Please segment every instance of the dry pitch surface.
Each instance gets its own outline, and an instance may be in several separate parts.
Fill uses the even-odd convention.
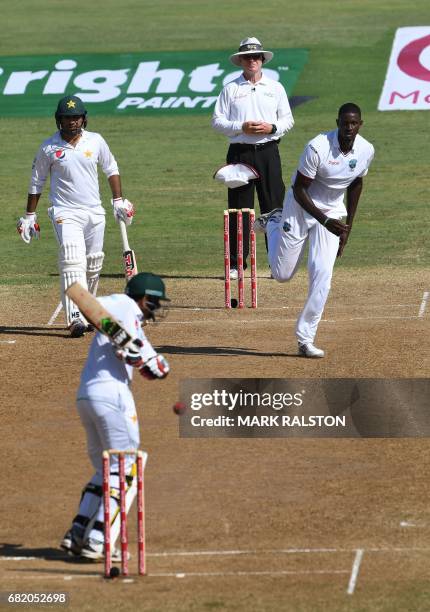
[[[68,592],[70,610],[179,610],[425,610],[428,603],[428,570],[430,559],[430,520],[428,508],[430,445],[426,439],[369,440],[215,439],[179,439],[177,419],[170,408],[178,398],[179,381],[187,378],[428,377],[430,373],[428,282],[421,272],[337,272],[317,343],[327,351],[326,359],[312,361],[297,357],[293,329],[307,287],[304,273],[284,287],[267,278],[259,278],[259,311],[224,311],[221,279],[165,279],[174,304],[167,320],[147,332],[153,343],[169,360],[173,371],[166,381],[134,381],[134,392],[140,415],[143,446],[150,453],[146,474],[148,576],[144,579],[103,581],[100,565],[72,563],[57,546],[75,511],[82,487],[91,474],[83,430],[74,410],[74,395],[90,338],[71,340],[60,325],[46,326],[59,299],[55,289],[44,295],[32,290],[18,293],[7,287],[0,288],[3,309],[0,348],[3,388],[1,408],[3,464],[0,551],[1,592]],[[117,291],[123,281],[102,278],[102,292]]]

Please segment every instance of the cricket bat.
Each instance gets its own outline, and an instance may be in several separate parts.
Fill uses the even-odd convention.
[[[125,277],[127,281],[131,278],[138,273],[134,251],[130,249],[128,241],[126,226],[123,220],[119,220],[119,223],[121,234],[123,250],[123,255],[124,269]]]
[[[131,336],[116,318],[108,311],[104,307],[98,300],[81,285],[76,281],[65,290],[67,295],[78,307],[87,320],[91,323],[101,332],[108,337],[117,348],[134,350],[141,345],[141,340],[134,336]]]

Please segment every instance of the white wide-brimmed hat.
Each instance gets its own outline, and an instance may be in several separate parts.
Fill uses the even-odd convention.
[[[223,166],[215,172],[213,178],[223,183],[231,189],[246,185],[252,180],[259,178],[259,175],[256,169],[249,165],[241,163],[234,164],[230,164]]]
[[[248,37],[240,42],[240,44],[238,52],[230,56],[230,60],[234,65],[240,66],[240,56],[252,54],[252,55],[259,54],[263,55],[265,63],[269,62],[273,57],[273,52],[264,50],[262,44],[257,38],[253,37]]]

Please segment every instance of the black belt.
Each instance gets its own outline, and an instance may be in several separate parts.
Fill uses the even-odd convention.
[[[259,150],[272,146],[276,145],[280,142],[280,138],[276,140],[272,140],[264,143],[259,144],[241,143],[233,143],[229,146],[234,147],[235,147],[241,150]]]

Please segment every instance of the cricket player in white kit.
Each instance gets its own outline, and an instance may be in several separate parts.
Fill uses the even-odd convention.
[[[292,180],[292,185],[285,197],[283,208],[262,216],[255,221],[256,231],[266,231],[268,243],[268,257],[273,277],[280,282],[288,281],[293,277],[298,268],[308,242],[309,246],[308,262],[309,288],[307,300],[297,322],[296,333],[300,355],[315,358],[324,357],[324,351],[314,346],[314,340],[330,289],[334,264],[337,256],[341,256],[348,239],[362,189],[363,181],[374,156],[374,147],[357,133],[362,124],[360,107],[352,103],[346,103],[340,107],[337,120],[338,129],[317,136],[308,143],[301,157],[297,171]],[[343,199],[346,192],[346,205]]]
[[[24,242],[29,243],[32,238],[39,238],[40,231],[35,211],[47,178],[50,173],[50,190],[49,197],[51,205],[48,211],[59,246],[59,268],[61,284],[61,297],[68,327],[72,337],[81,337],[87,330],[86,322],[77,307],[65,294],[65,290],[76,280],[95,296],[104,258],[103,245],[105,222],[105,212],[100,199],[97,167],[100,166],[107,178],[111,188],[113,209],[116,220],[122,219],[127,225],[131,223],[134,213],[133,205],[122,198],[120,177],[117,163],[104,139],[99,134],[86,131],[87,112],[81,99],[75,96],[66,96],[59,101],[55,115],[58,131],[42,143],[34,160],[25,216],[20,218],[17,228]]]
[[[149,273],[140,273],[133,277],[126,286],[125,293],[98,298],[103,305],[125,328],[132,336],[136,336],[141,342],[141,347],[133,351],[117,350],[106,336],[98,332],[92,342],[82,374],[77,396],[77,409],[86,431],[88,451],[95,473],[83,491],[78,512],[60,545],[68,552],[88,559],[99,560],[104,557],[104,534],[102,494],[102,455],[104,450],[113,449],[123,450],[138,449],[140,442],[138,418],[130,387],[135,368],[147,379],[164,379],[169,372],[168,363],[162,355],[157,354],[146,337],[142,328],[143,320],[154,319],[161,306],[160,301],[169,301],[166,296],[164,283],[159,276]],[[112,543],[118,537],[120,524],[119,517],[119,481],[117,456],[113,456],[111,462],[111,489]],[[126,456],[127,489],[126,494],[126,506],[128,511],[136,494],[136,482],[133,456]],[[119,560],[119,552],[114,552],[114,559]]]

